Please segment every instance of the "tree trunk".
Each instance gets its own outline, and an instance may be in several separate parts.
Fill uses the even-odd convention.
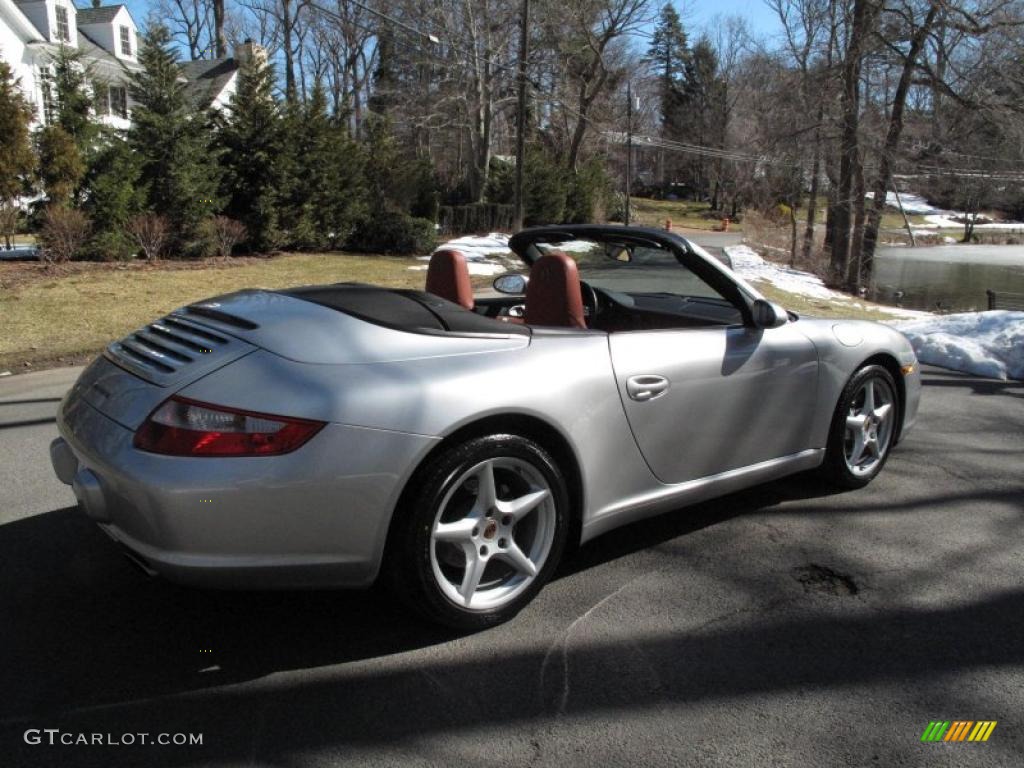
[[[866,187],[863,170],[863,163],[859,151],[855,164],[853,212],[854,220],[850,243],[850,260],[846,281],[848,289],[852,292],[857,292],[862,285],[863,269],[863,251],[865,231],[865,207]]]
[[[796,215],[796,210],[798,203],[797,197],[789,207],[789,213],[791,233],[791,242],[789,266],[794,268],[798,250],[798,227]]]
[[[833,245],[830,257],[830,269],[833,279],[844,280],[847,275],[850,255],[850,244],[852,217],[852,203],[859,143],[859,84],[864,42],[874,15],[870,0],[855,0],[852,27],[843,65],[842,122],[840,144],[840,160],[839,183],[832,217],[834,224]]]
[[[864,236],[862,269],[865,280],[870,281],[873,276],[873,264],[882,214],[884,210],[887,191],[891,182],[892,160],[898,147],[904,125],[904,114],[907,95],[911,86],[916,62],[931,31],[939,10],[940,2],[932,2],[924,20],[912,37],[898,84],[894,95],[888,130],[879,162],[878,174],[874,186],[874,200],[868,215]]]
[[[221,59],[227,57],[227,41],[224,33],[225,11],[224,0],[213,0],[214,30],[214,38],[216,58]]]
[[[293,20],[291,12],[292,0],[280,0],[282,13],[283,50],[285,66],[285,90],[286,100],[292,104],[296,99],[296,86],[294,68],[292,36],[293,32]]]

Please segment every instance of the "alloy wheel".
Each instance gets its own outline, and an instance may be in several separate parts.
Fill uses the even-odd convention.
[[[433,523],[430,542],[430,559],[434,577],[443,594],[458,607],[471,610],[489,610],[508,605],[537,578],[550,554],[556,531],[556,508],[551,488],[539,470],[527,461],[512,457],[499,457],[479,462],[459,476],[442,499]]]
[[[855,476],[866,476],[872,474],[884,459],[891,443],[896,413],[896,396],[890,384],[879,376],[871,376],[864,380],[853,399],[847,416],[844,443],[844,453],[847,467]]]

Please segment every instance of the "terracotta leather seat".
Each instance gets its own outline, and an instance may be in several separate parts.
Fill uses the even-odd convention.
[[[526,296],[525,324],[529,325],[567,327],[585,329],[586,325],[583,308],[579,274],[575,261],[564,253],[553,251],[543,256],[532,264]]]
[[[474,306],[473,290],[465,257],[461,252],[451,249],[443,249],[437,251],[432,255],[428,266],[425,290],[429,293],[457,304],[471,311]]]

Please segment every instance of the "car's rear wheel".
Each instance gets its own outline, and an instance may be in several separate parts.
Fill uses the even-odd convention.
[[[568,497],[564,478],[551,456],[535,442],[515,435],[494,435],[472,439],[445,451],[428,461],[406,509],[400,510],[391,544],[388,568],[401,597],[428,619],[461,629],[479,629],[509,620],[535,596],[554,570],[564,549],[568,528]]]
[[[881,470],[887,460],[895,438],[900,412],[900,404],[895,383],[888,369],[878,365],[869,365],[858,370],[846,385],[838,401],[831,427],[823,469],[826,476],[833,483],[844,488],[859,488],[868,484]]]

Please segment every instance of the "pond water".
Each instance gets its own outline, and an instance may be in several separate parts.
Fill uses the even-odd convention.
[[[951,245],[928,247],[887,247],[878,249],[875,265],[875,283],[867,298],[886,304],[925,310],[987,310],[986,290],[1024,294],[1024,246]]]

